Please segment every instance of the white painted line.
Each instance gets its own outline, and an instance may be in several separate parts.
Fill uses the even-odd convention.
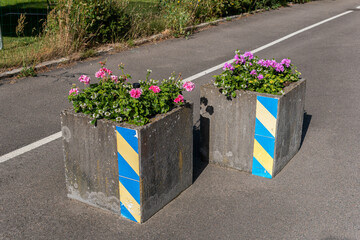
[[[269,43],[265,45],[251,51],[253,53],[259,52],[276,44],[286,40],[294,36],[311,29],[330,21],[350,13],[354,11],[350,10],[348,11],[340,14],[330,18],[324,20],[315,24],[311,25],[307,27],[285,36],[279,39]],[[235,60],[232,59],[228,61],[227,61],[209,69],[187,78],[183,80],[183,82],[188,81],[192,81],[196,79],[206,75],[223,67],[225,63],[231,63]]]
[[[5,162],[13,158],[39,147],[57,139],[61,137],[63,133],[59,132],[54,134],[31,144],[9,153],[2,156],[0,156],[0,163]],[[253,53],[259,52],[276,44],[286,40],[294,36],[311,29],[316,27],[320,25],[335,19],[350,13],[354,11],[349,11],[345,12],[317,23],[312,25],[290,34],[284,37],[258,48],[251,51]],[[232,63],[234,59],[227,61],[218,65],[196,74],[183,80],[184,81],[192,81],[208,74],[222,68],[225,63]],[[360,5],[359,7],[356,8],[360,8]]]
[[[2,156],[0,156],[0,163],[2,163],[32,150],[46,144],[59,138],[62,136],[62,132],[61,131],[54,134],[44,138],[40,140],[28,145],[9,153]]]
[[[357,6],[359,7],[355,7],[358,9],[360,9],[360,6]]]

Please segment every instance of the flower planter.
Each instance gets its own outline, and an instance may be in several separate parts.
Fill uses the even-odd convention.
[[[275,176],[290,160],[297,152],[300,146],[301,141],[305,98],[305,92],[306,84],[305,80],[301,80],[284,88],[284,95],[274,95],[248,91],[238,90],[236,98],[228,98],[220,93],[218,88],[210,84],[201,87],[201,108],[200,112],[201,116],[201,155],[203,159],[218,165],[248,172],[262,177],[271,178]]]
[[[71,110],[66,110],[61,113],[61,120],[63,137],[66,183],[69,197],[97,207],[109,210],[138,223],[144,222],[192,184],[193,164],[193,135],[192,131],[193,121],[193,108],[191,103],[184,106],[178,107],[165,114],[159,115],[151,120],[151,122],[143,126],[138,126],[121,123],[117,123],[107,120],[98,120],[96,126],[90,124],[91,118],[81,113],[75,113]]]

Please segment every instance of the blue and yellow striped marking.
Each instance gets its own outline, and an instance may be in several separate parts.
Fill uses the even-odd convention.
[[[253,159],[252,174],[268,178],[272,178],[274,159],[275,143],[276,129],[277,119],[278,103],[278,99],[260,96],[257,96],[256,111],[256,120],[255,125],[254,144]]]
[[[116,129],[117,145],[118,156],[119,176],[119,187],[120,197],[121,215],[124,217],[136,222],[141,222],[140,201],[140,180],[139,173],[140,169],[139,165],[138,138],[137,132],[136,130],[119,127],[117,125]]]

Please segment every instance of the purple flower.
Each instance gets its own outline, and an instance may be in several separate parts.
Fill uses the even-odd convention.
[[[223,67],[223,69],[224,71],[229,69],[229,70],[233,71],[235,69],[231,64],[227,63],[225,63]]]
[[[257,78],[260,80],[262,80],[264,78],[262,74],[259,74]]]
[[[290,67],[291,61],[290,59],[284,59],[281,61],[281,65],[282,63],[284,65],[285,63],[286,67]]]
[[[264,59],[260,59],[257,63],[262,66],[265,67],[265,60]]]
[[[277,63],[276,67],[275,68],[276,71],[279,72],[283,72],[284,71],[284,67],[281,63]]]
[[[244,57],[248,57],[249,60],[253,59],[254,56],[253,55],[251,52],[245,52],[244,55]]]
[[[278,64],[275,60],[269,60],[270,66],[274,68],[276,68]]]
[[[244,56],[242,55],[240,55],[240,56],[236,54],[234,58],[237,60],[236,63],[237,64],[242,63],[240,64],[244,64],[246,61]]]
[[[256,70],[252,70],[250,73],[250,75],[257,75],[257,74]]]

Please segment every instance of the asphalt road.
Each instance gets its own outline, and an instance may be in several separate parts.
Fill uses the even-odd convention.
[[[256,53],[259,57],[280,59],[289,57],[307,81],[305,129],[303,143],[299,152],[282,171],[272,180],[260,178],[249,174],[208,165],[195,158],[195,177],[193,185],[144,224],[138,225],[123,219],[116,215],[67,199],[66,194],[61,140],[59,139],[0,164],[0,239],[301,239],[346,240],[360,239],[360,143],[360,107],[359,103],[360,77],[360,9],[299,34]],[[246,51],[255,49],[303,28],[360,6],[360,0],[323,0],[253,15],[220,25],[192,35],[188,40],[180,38],[142,46],[125,52],[104,56],[93,61],[80,62],[72,66],[41,74],[37,77],[19,80],[13,84],[0,84],[0,156],[60,131],[59,111],[70,106],[66,98],[69,89],[81,74],[93,75],[98,68],[98,61],[107,59],[107,66],[115,70],[121,61],[125,64],[126,71],[136,79],[144,79],[147,68],[152,69],[154,78],[168,77],[171,72],[181,73],[184,78],[188,77],[231,59],[236,49]],[[195,80],[198,89],[185,97],[195,103],[195,109],[199,109],[199,93],[200,85],[210,82],[217,71]],[[198,125],[199,112],[194,112],[194,125]]]

